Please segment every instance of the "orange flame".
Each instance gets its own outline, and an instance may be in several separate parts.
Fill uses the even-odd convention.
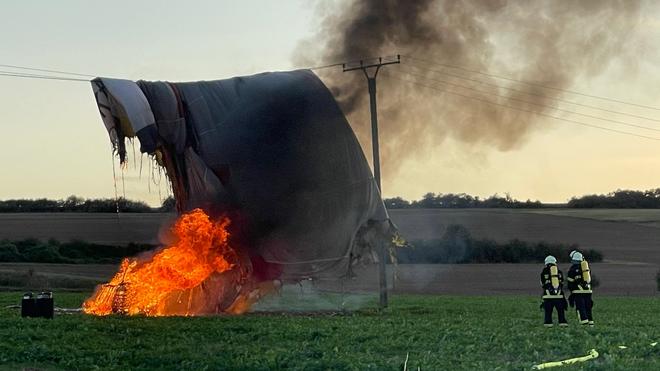
[[[91,298],[85,301],[82,308],[86,314],[105,315],[116,313],[134,315],[140,314],[150,316],[183,315],[197,315],[223,312],[230,313],[241,313],[249,309],[249,305],[251,293],[247,293],[246,285],[249,267],[241,262],[239,255],[228,243],[229,234],[226,229],[230,222],[226,216],[213,223],[207,214],[199,208],[179,217],[172,230],[177,242],[154,254],[150,259],[128,258],[123,261],[118,272],[109,283],[99,286]]]

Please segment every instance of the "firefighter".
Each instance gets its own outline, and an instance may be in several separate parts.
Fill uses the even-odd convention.
[[[545,258],[545,266],[541,273],[541,285],[543,289],[543,301],[542,306],[544,310],[544,326],[549,327],[553,327],[553,309],[557,310],[559,326],[564,327],[568,325],[565,316],[565,311],[567,306],[563,291],[563,275],[557,266],[557,259],[550,255]]]
[[[569,270],[567,276],[568,287],[571,292],[569,299],[571,306],[575,306],[580,324],[585,325],[594,326],[594,322],[592,313],[593,303],[592,299],[591,276],[589,265],[581,253],[577,251],[573,251],[570,255],[572,265]]]

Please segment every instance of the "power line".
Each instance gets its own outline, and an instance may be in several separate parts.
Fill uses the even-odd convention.
[[[0,64],[0,67],[19,69],[43,72],[54,73],[69,75],[79,76],[86,77],[95,77],[97,76],[87,74],[71,72],[64,71],[58,70],[46,69],[30,67],[20,66],[16,65]]]
[[[24,78],[45,79],[67,81],[83,81],[87,82],[91,80],[87,79],[81,79],[51,75],[41,75],[11,71],[0,71],[0,76],[11,77]],[[1,67],[17,69],[50,73],[55,74],[60,74],[93,78],[99,76],[89,74],[50,69],[31,67],[7,64],[0,64]],[[300,67],[302,68],[312,70],[318,70],[342,66],[344,62],[337,63],[308,67]]]
[[[66,77],[62,77],[53,75],[41,75],[11,71],[0,71],[0,76],[22,78],[47,79],[65,81],[83,81],[87,82],[91,80],[88,79],[82,79]],[[32,67],[8,64],[0,64],[0,67],[32,71],[44,72],[52,74],[59,74],[75,76],[95,78],[99,75],[96,75],[59,70],[57,69],[52,69]],[[306,67],[298,67],[301,69],[318,70],[342,66],[348,63],[353,63],[359,60],[353,60],[348,62],[340,62],[316,66]],[[365,58],[361,60],[376,59],[374,58]]]
[[[508,100],[515,101],[548,109],[553,109],[557,111],[581,116],[594,119],[610,122],[621,125],[639,128],[647,130],[660,132],[660,129],[634,124],[613,119],[604,118],[592,115],[577,112],[560,108],[556,106],[545,105],[540,103],[532,102],[526,100],[513,97],[509,97],[499,94],[481,90],[475,89],[474,88],[441,80],[426,77],[425,75],[409,72],[402,71],[402,73],[411,75],[412,76],[421,77],[431,81],[452,86],[454,86],[468,90],[474,91],[480,93],[490,94],[494,96],[500,97]]]
[[[0,71],[0,76],[11,77],[21,78],[42,79],[53,80],[68,81],[89,82],[89,79],[84,79],[68,77],[55,76],[31,74],[23,73],[16,73],[8,71]]]
[[[338,67],[343,65],[343,63],[334,63],[332,64],[324,65],[312,67],[308,67],[304,69],[314,70],[317,70],[329,68],[334,67]]]
[[[527,95],[541,97],[546,99],[569,104],[616,114],[628,116],[635,118],[658,122],[660,122],[660,119],[657,119],[628,113],[594,106],[558,98],[550,97],[544,94],[529,92],[523,90],[491,83],[485,81],[449,73],[445,71],[436,70],[422,67],[412,64],[411,67],[426,71],[445,75],[460,79],[494,87],[495,88],[508,90]]]
[[[597,99],[638,107],[660,111],[660,108],[639,104],[629,102],[606,97],[598,96],[566,89],[549,86],[538,83],[534,83],[515,79],[508,77],[485,72],[466,68],[459,66],[414,57],[407,55],[404,57],[422,62],[465,71],[467,72],[479,74],[491,77],[528,85],[540,87],[546,89],[554,90]]]
[[[599,126],[557,116],[536,111],[516,107],[495,102],[489,100],[441,89],[435,86],[429,85],[415,81],[399,78],[385,73],[386,78],[390,78],[414,84],[434,90],[458,96],[483,102],[489,104],[538,115],[583,126],[612,132],[656,141],[660,141],[660,138],[652,137],[615,129]]]
[[[22,73],[13,71],[4,71],[0,70],[0,76],[11,77],[23,78],[44,79],[66,81],[74,81],[89,82],[91,79],[81,79],[77,78],[65,77],[53,75],[42,75],[26,73]],[[329,68],[334,67],[338,67],[343,65],[343,63],[335,63],[331,64],[311,67],[306,67],[305,69],[313,70],[317,70]],[[63,73],[60,71],[43,69],[25,68],[25,69],[48,72],[59,73]],[[94,75],[81,74],[73,73],[66,73],[68,74],[78,76],[82,76],[97,77]],[[0,66],[18,68],[11,65],[4,65],[0,64]]]

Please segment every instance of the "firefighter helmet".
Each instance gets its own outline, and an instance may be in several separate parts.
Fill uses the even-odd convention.
[[[544,262],[546,266],[547,265],[551,264],[555,264],[557,263],[557,259],[554,256],[550,255],[546,257]]]
[[[579,262],[583,261],[583,255],[579,252],[575,252],[571,257],[572,262]]]

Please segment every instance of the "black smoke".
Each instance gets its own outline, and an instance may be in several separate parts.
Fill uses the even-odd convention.
[[[534,132],[547,122],[535,114],[456,96],[420,86],[420,83],[531,111],[547,113],[553,110],[538,105],[556,105],[553,99],[562,97],[562,90],[541,88],[537,85],[514,84],[509,81],[426,63],[420,59],[482,71],[490,71],[519,80],[565,89],[570,88],[577,79],[594,77],[603,72],[614,59],[629,52],[627,40],[640,18],[640,2],[623,0],[539,1],[474,0],[465,1],[443,0],[350,0],[331,3],[318,3],[318,31],[314,37],[301,43],[294,56],[297,65],[314,65],[402,53],[402,64],[385,67],[378,76],[379,121],[384,174],[392,177],[405,157],[421,153],[449,138],[472,144],[484,145],[503,151],[517,149]],[[361,71],[342,73],[340,68],[317,71],[339,102],[368,154],[370,139],[367,84]],[[469,77],[502,86],[514,87],[517,91],[482,85],[433,72],[428,69]],[[491,92],[486,94],[443,85],[431,79],[447,81]],[[400,79],[418,81],[413,84]]]

